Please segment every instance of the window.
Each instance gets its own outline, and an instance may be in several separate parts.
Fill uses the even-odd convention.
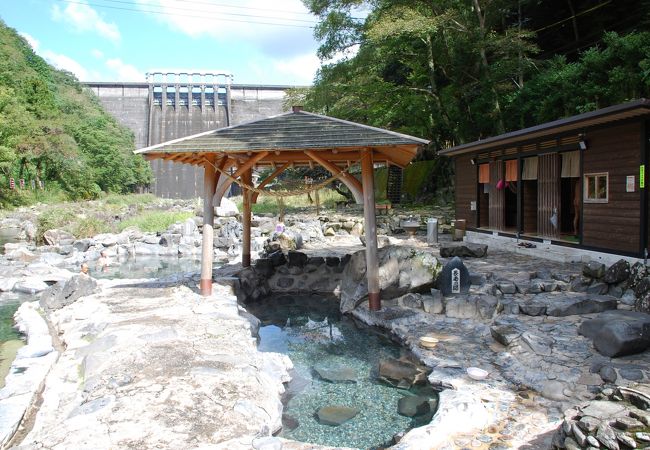
[[[584,201],[591,203],[608,203],[608,173],[598,173],[596,174],[585,174],[584,190]]]

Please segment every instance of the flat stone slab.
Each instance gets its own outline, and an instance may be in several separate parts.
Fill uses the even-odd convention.
[[[473,257],[478,258],[486,256],[488,247],[486,244],[463,243],[461,244],[441,244],[440,249],[440,256],[445,258],[458,256],[459,257]]]
[[[344,366],[323,364],[321,365],[314,366],[314,371],[324,380],[334,383],[357,383],[357,373],[353,368]]]
[[[360,411],[358,408],[354,408],[343,406],[326,406],[318,409],[316,413],[318,421],[323,424],[333,426],[339,426],[355,417]]]
[[[556,317],[564,317],[574,315],[579,315],[603,312],[609,310],[616,310],[618,301],[613,296],[568,292],[561,293],[539,294],[535,296],[533,301],[519,304],[520,313],[531,316],[539,316],[544,315]]]

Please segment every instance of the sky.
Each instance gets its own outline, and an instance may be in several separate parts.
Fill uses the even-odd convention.
[[[234,84],[291,85],[298,86],[310,85],[320,64],[316,54],[318,44],[312,36],[316,20],[298,0],[1,0],[0,5],[0,19],[27,39],[37,53],[57,68],[72,72],[81,81],[146,81],[146,72],[203,72],[232,74]]]

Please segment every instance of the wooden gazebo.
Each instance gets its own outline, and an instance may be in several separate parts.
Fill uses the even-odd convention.
[[[213,246],[214,204],[218,205],[234,178],[244,185],[262,189],[288,167],[320,165],[337,177],[350,189],[357,203],[364,205],[367,272],[370,309],[380,310],[373,168],[376,163],[405,167],[414,157],[420,147],[428,144],[427,140],[317,114],[301,111],[299,107],[294,107],[293,112],[181,138],[135,151],[149,160],[160,159],[204,167],[204,215],[201,282],[200,287],[202,295],[211,295]],[[251,205],[258,197],[252,190],[243,189],[243,235],[242,264],[245,268],[251,264]],[[252,170],[264,166],[275,167],[274,171],[256,186],[252,185]],[[348,173],[346,168],[360,161],[362,171],[361,181]]]

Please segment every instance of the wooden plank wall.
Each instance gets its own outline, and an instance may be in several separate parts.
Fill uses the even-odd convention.
[[[477,216],[476,211],[471,210],[470,205],[472,201],[477,201],[476,195],[477,189],[477,166],[470,163],[472,155],[462,155],[455,158],[455,197],[456,219],[465,219],[468,227],[473,227],[477,226]]]
[[[640,252],[640,203],[639,178],[641,122],[587,132],[587,150],[583,152],[583,163],[584,173],[597,173],[604,172],[609,174],[609,196],[608,203],[583,203],[583,245],[588,246],[630,252]],[[635,176],[635,192],[626,192],[626,176]]]
[[[538,175],[538,197],[537,232],[539,236],[550,238],[555,238],[559,237],[559,226],[561,219],[559,215],[561,210],[560,197],[560,158],[558,153],[549,153],[539,156]],[[553,227],[550,220],[555,208],[557,211],[558,217],[557,228]]]
[[[498,181],[504,179],[504,165],[503,161],[494,161],[490,163],[490,183],[489,206],[489,228],[493,230],[503,230],[505,226],[505,191],[496,189],[496,185]]]
[[[537,181],[527,180],[529,181],[522,181],[523,185],[522,193],[523,197],[523,232],[526,234],[533,235],[537,234],[537,216],[538,212],[537,205],[538,198],[537,187]]]

